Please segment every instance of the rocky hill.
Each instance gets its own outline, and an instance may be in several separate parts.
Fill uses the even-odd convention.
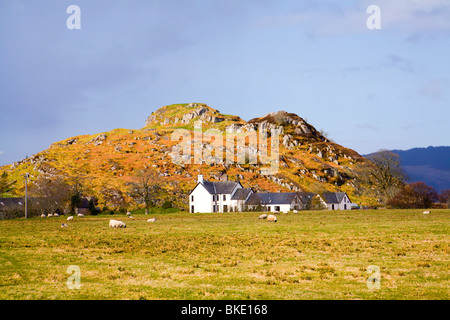
[[[100,199],[100,203],[108,204],[105,194],[114,194],[125,202],[129,200],[127,193],[128,187],[134,176],[144,169],[156,170],[167,191],[166,198],[181,206],[187,206],[187,194],[196,185],[197,174],[203,174],[206,180],[219,180],[239,178],[244,187],[251,187],[258,191],[286,192],[291,191],[347,191],[354,202],[370,204],[373,200],[364,193],[368,186],[363,185],[358,175],[369,163],[366,159],[354,151],[330,141],[298,115],[281,111],[246,121],[237,116],[223,114],[219,111],[201,103],[167,105],[155,111],[146,119],[144,128],[138,129],[118,129],[93,135],[83,135],[69,138],[52,144],[48,149],[21,161],[0,168],[0,173],[6,172],[10,180],[15,183],[14,195],[23,195],[23,174],[29,171],[31,182],[43,173],[50,178],[60,176],[66,178],[83,177],[89,191]],[[172,138],[177,129],[190,133],[193,142],[201,143],[203,148],[208,148],[208,142],[196,140],[194,125],[200,121],[202,133],[214,129],[227,139],[227,134],[237,134],[251,131],[266,132],[268,137],[278,135],[279,141],[279,150],[278,171],[272,175],[262,172],[262,164],[249,162],[239,163],[225,159],[227,148],[223,145],[223,158],[211,162],[201,152],[198,163],[193,160],[180,163],[174,161],[173,154],[178,150],[179,140]],[[255,150],[260,158],[259,150]]]

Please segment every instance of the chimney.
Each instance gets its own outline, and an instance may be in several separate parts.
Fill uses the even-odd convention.
[[[201,175],[198,175],[198,183],[203,183],[203,175],[199,174]]]
[[[235,178],[236,182],[240,183],[238,182],[240,182],[239,175],[240,174],[236,174],[236,180]]]

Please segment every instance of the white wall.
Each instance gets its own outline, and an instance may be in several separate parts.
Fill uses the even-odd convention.
[[[191,194],[189,196],[189,212],[192,212],[192,206],[194,206],[194,212],[213,212],[212,207],[213,202],[212,201],[212,195],[204,188],[202,184],[198,184]],[[192,196],[194,196],[194,201],[192,201]]]

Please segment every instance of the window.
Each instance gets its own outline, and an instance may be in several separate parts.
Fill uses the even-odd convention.
[[[194,213],[194,206],[191,206],[191,213]]]
[[[223,195],[223,201],[227,200],[226,199],[226,195]]]
[[[228,212],[228,210],[227,205],[223,205],[223,212]]]
[[[194,202],[194,196],[192,194],[191,199],[191,201]]]
[[[332,210],[334,210],[334,204],[332,204]]]

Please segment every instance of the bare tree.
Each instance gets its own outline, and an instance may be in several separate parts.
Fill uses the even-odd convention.
[[[370,170],[369,175],[370,180],[378,190],[384,202],[386,202],[394,196],[404,184],[406,179],[406,175],[400,167],[400,156],[388,150],[381,150],[367,157],[374,164]]]
[[[51,178],[44,175],[40,175],[33,183],[30,189],[30,193],[34,199],[32,201],[32,205],[38,210],[42,213],[54,213],[58,208],[63,209],[70,199],[70,187],[61,177]]]
[[[134,176],[134,181],[130,185],[130,195],[136,202],[145,204],[146,212],[147,214],[150,207],[157,199],[162,190],[160,179],[158,175],[158,171],[147,169],[146,170],[142,170]]]

